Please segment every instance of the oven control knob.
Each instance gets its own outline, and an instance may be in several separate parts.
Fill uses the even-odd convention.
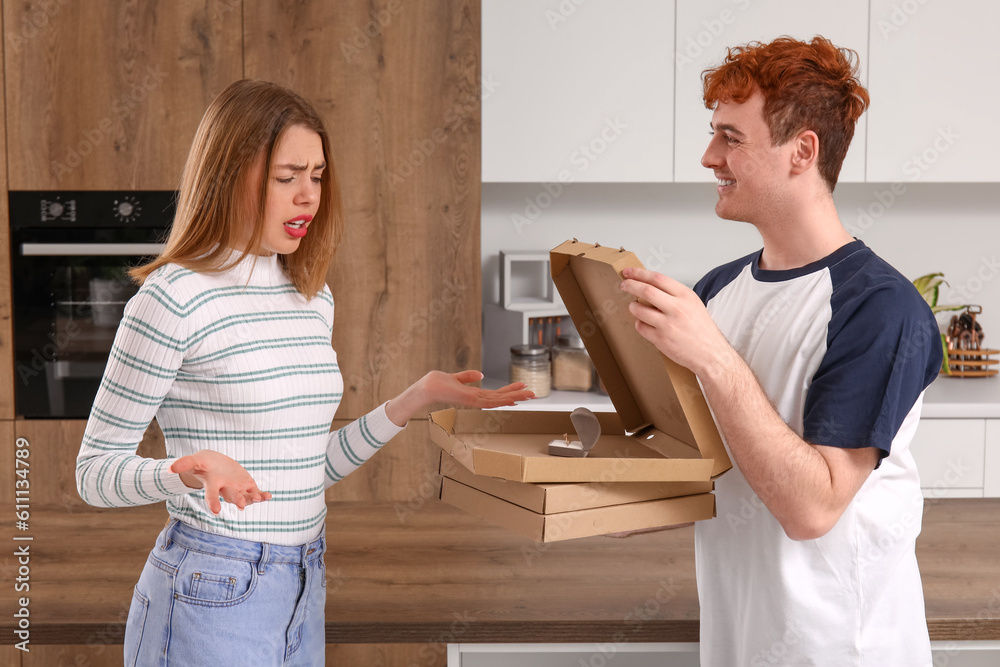
[[[141,206],[138,200],[134,197],[129,196],[121,199],[116,199],[114,203],[114,214],[117,220],[127,223],[136,220],[141,212]]]
[[[56,219],[62,216],[64,212],[64,205],[60,202],[56,201],[49,204],[48,207],[48,214],[51,219]]]

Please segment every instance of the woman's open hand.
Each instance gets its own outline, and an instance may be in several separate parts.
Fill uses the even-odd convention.
[[[220,496],[227,502],[236,505],[241,511],[248,505],[270,499],[271,493],[260,491],[254,479],[236,460],[213,450],[203,450],[192,455],[181,457],[172,464],[171,471],[179,474],[186,485],[192,488],[204,488],[206,500],[211,511],[217,515],[221,512]]]
[[[491,408],[515,405],[517,401],[529,400],[535,397],[533,393],[525,389],[524,383],[514,383],[495,390],[488,390],[468,385],[482,379],[484,374],[475,370],[468,370],[457,373],[447,373],[440,371],[431,371],[386,405],[386,414],[392,422],[400,426],[405,425],[407,421],[426,407],[435,403],[444,403],[456,406],[476,408]]]

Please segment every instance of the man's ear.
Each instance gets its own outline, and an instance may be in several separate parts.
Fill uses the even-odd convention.
[[[818,136],[813,130],[804,130],[797,135],[793,140],[793,151],[791,157],[791,174],[798,175],[806,172],[815,165],[818,160],[819,154],[819,141]]]

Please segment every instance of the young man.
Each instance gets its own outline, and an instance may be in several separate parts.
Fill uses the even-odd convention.
[[[915,544],[923,514],[920,485],[909,444],[919,419],[923,392],[940,369],[941,351],[935,319],[910,282],[843,229],[831,196],[857,120],[869,103],[852,54],[818,36],[808,44],[787,38],[731,49],[723,65],[704,73],[704,102],[714,111],[710,144],[701,162],[718,177],[718,216],[752,224],[762,236],[763,250],[713,270],[691,290],[665,276],[642,270],[628,272],[621,288],[644,301],[630,304],[638,331],[663,353],[697,373],[735,465],[716,482],[718,518],[696,526],[697,575],[701,608],[701,664],[705,667],[747,665],[930,666],[931,658]]]

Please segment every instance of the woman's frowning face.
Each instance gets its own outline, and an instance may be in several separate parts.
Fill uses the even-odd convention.
[[[326,163],[320,136],[315,132],[301,125],[295,125],[287,129],[279,139],[273,152],[267,179],[265,211],[259,252],[266,254],[270,253],[289,254],[297,250],[301,241],[308,233],[309,226],[319,207],[322,189],[321,179]]]

